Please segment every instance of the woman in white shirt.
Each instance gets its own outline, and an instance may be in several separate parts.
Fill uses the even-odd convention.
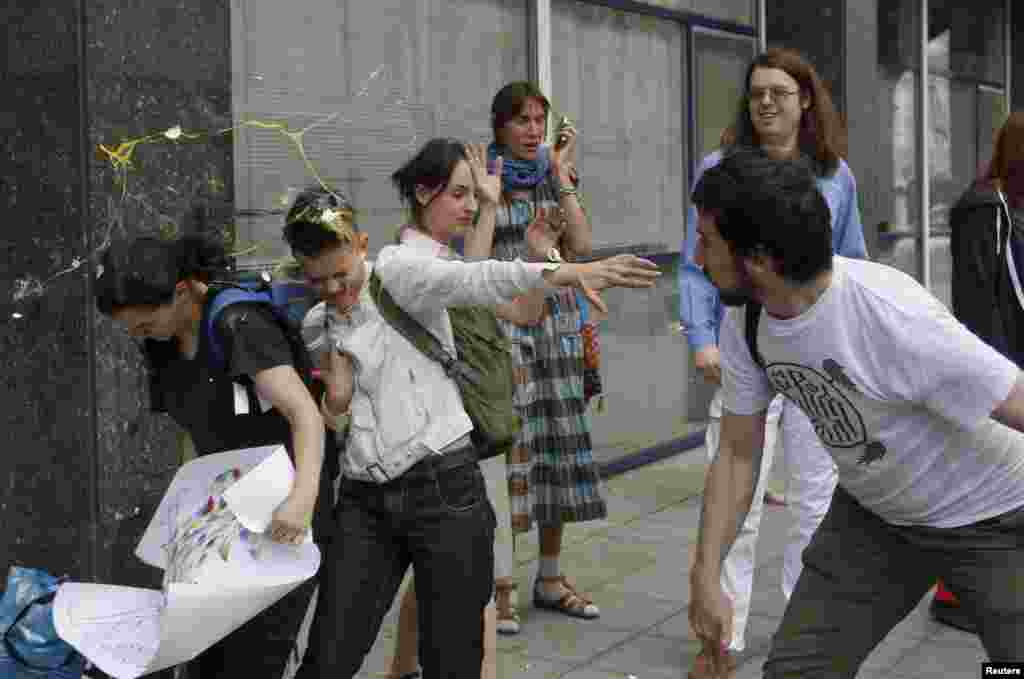
[[[331,348],[324,366],[328,393],[322,404],[326,415],[350,414],[350,432],[341,461],[342,475],[336,512],[337,538],[324,557],[319,604],[324,610],[315,618],[308,649],[298,677],[352,677],[358,672],[408,567],[412,565],[417,585],[420,660],[425,678],[478,676],[483,655],[483,612],[492,595],[494,572],[493,546],[495,519],[470,437],[472,427],[456,385],[437,363],[419,352],[380,316],[368,291],[367,236],[339,218],[330,197],[293,205],[284,234],[308,281],[323,299],[322,317],[330,319]],[[501,306],[539,287],[562,286],[578,287],[602,309],[598,291],[611,287],[651,288],[659,274],[654,263],[627,255],[587,264],[573,264],[484,261],[470,263],[437,257],[437,248],[473,223],[478,207],[478,180],[486,171],[484,162],[455,140],[434,139],[392,177],[410,206],[414,223],[401,244],[382,248],[372,268],[396,303],[422,325],[453,355],[455,348],[447,307],[461,305]],[[480,219],[493,218],[480,191]],[[545,233],[540,219],[533,233]]]

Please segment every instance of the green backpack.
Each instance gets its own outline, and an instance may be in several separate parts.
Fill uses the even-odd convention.
[[[513,401],[514,388],[511,346],[493,311],[486,306],[460,306],[447,308],[459,357],[453,357],[435,337],[396,303],[374,272],[369,281],[371,296],[384,319],[422,353],[442,366],[445,372],[458,386],[465,409],[473,424],[472,439],[481,460],[507,453],[514,444],[521,427],[521,419]]]

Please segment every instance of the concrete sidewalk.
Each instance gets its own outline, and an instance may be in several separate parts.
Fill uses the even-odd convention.
[[[536,569],[536,530],[516,543],[522,632],[516,637],[499,637],[499,678],[565,677],[570,679],[684,677],[699,649],[687,622],[688,572],[699,523],[700,495],[707,466],[703,447],[613,478],[606,483],[609,520],[568,526],[562,568],[601,608],[602,618],[585,622],[531,607],[531,589]],[[948,679],[976,679],[985,656],[976,637],[931,622],[927,612],[930,593],[869,657],[858,677],[942,677]],[[746,650],[741,656],[738,679],[761,677],[761,666],[785,606],[780,587],[782,550],[788,515],[784,508],[766,507],[762,526]],[[394,643],[396,606],[390,613],[360,677],[385,677]]]

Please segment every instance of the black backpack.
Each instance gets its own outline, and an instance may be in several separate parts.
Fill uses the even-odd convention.
[[[268,306],[281,327],[291,347],[296,367],[307,386],[312,386],[314,365],[301,337],[301,325],[306,314],[317,301],[316,296],[305,286],[294,283],[272,283],[269,274],[263,274],[258,281],[212,281],[209,286],[215,289],[220,288],[211,304],[202,329],[211,352],[212,367],[220,371],[227,370],[226,359],[221,339],[215,330],[217,321],[224,310],[231,305],[238,303],[256,303]]]
[[[220,289],[215,295],[201,330],[206,337],[210,351],[211,368],[220,371],[227,371],[226,358],[222,341],[216,329],[217,320],[227,307],[239,303],[255,303],[268,306],[281,328],[290,346],[294,365],[315,402],[319,403],[324,389],[323,382],[317,378],[312,357],[306,347],[301,332],[302,321],[309,310],[317,301],[316,295],[307,287],[294,283],[273,283],[269,274],[263,273],[258,281],[211,281],[210,288]],[[327,455],[325,459],[326,469],[331,478],[336,477],[340,471],[337,455]],[[337,437],[339,445],[343,445],[343,437]]]

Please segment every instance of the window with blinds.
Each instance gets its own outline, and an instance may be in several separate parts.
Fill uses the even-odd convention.
[[[685,176],[685,26],[674,21],[620,11],[576,0],[553,0],[552,7],[551,45],[552,107],[574,119],[580,134],[577,155],[586,207],[593,223],[595,246],[618,244],[661,244],[676,251],[682,238],[686,189]]]
[[[300,4],[232,0],[233,101],[235,124],[240,126],[234,136],[237,248],[248,252],[238,260],[241,266],[263,266],[287,253],[281,235],[284,213],[296,191],[319,181],[346,191],[355,204],[360,227],[369,233],[372,253],[390,241],[404,216],[389,176],[433,136],[449,136],[481,143],[491,139],[489,115],[491,98],[505,82],[528,77],[528,0],[373,0],[309,0]]]

